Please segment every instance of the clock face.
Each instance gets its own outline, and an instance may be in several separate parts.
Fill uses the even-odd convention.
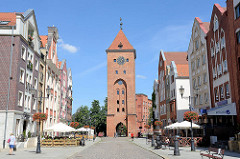
[[[123,65],[125,62],[125,58],[123,56],[119,56],[117,60],[117,62],[119,65]]]

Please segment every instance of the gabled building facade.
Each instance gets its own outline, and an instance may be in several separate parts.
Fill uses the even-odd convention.
[[[194,109],[194,111],[198,112],[200,115],[208,113],[206,111],[206,110],[211,108],[210,84],[209,77],[207,51],[206,40],[205,38],[207,33],[209,29],[209,22],[202,22],[197,16],[194,20],[194,21],[192,29],[192,33],[188,49],[188,58],[189,70],[190,88],[192,100],[191,105]]]
[[[184,86],[186,91],[185,90],[187,96],[187,92],[189,89],[189,82],[188,78],[189,78],[188,68],[188,64],[186,60],[187,54],[186,52],[166,52],[160,51],[158,70],[158,76],[159,86],[158,90],[159,102],[159,109],[160,119],[163,123],[163,127],[173,122],[180,121],[184,120],[183,119],[182,113],[185,108],[181,103],[182,102],[186,105],[188,106],[188,105],[185,100],[181,101],[180,97],[178,93],[180,88],[179,81],[183,81],[184,84],[181,86]],[[177,105],[177,100],[179,100],[179,102]]]

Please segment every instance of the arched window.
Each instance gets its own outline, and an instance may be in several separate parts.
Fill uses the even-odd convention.
[[[124,94],[124,90],[122,90],[122,94]]]
[[[117,90],[117,95],[119,95],[119,90]]]

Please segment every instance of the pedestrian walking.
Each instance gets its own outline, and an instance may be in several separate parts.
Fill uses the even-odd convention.
[[[16,139],[13,133],[11,133],[9,138],[7,142],[9,143],[9,155],[12,155],[13,153],[13,149],[16,144]]]
[[[135,134],[131,133],[132,142],[134,139],[134,135]]]

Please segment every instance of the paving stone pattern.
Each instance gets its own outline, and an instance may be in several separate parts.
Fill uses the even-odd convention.
[[[71,157],[70,159],[156,159],[163,158],[159,156],[134,144],[131,142],[129,142],[129,138],[123,137],[114,138],[108,137],[110,138],[102,138],[102,141],[97,143],[90,147]]]

